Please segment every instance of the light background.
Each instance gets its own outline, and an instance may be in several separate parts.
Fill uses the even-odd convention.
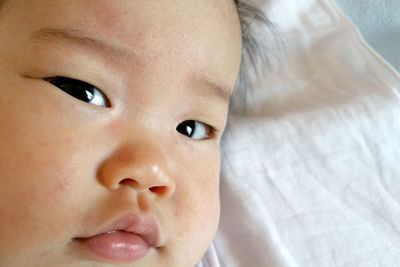
[[[400,0],[336,0],[337,4],[342,10],[357,26],[365,40],[400,73]]]

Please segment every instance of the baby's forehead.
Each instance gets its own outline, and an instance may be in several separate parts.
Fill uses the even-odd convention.
[[[46,12],[37,4],[30,2],[31,8],[27,9],[32,20],[41,28],[65,28],[77,31],[84,31],[90,33],[90,37],[102,40],[119,47],[136,55],[135,64],[144,66],[169,61],[162,59],[175,58],[177,63],[180,59],[179,65],[193,65],[201,71],[218,72],[224,68],[224,72],[215,76],[222,76],[232,83],[236,78],[235,68],[241,55],[241,36],[240,27],[234,5],[231,1],[223,0],[204,0],[200,2],[195,0],[179,1],[130,1],[126,0],[114,1],[97,0],[73,1],[60,0],[55,2],[48,0],[39,0],[34,2],[47,4]],[[62,16],[58,11],[62,9]],[[163,66],[167,69],[172,66]]]
[[[153,78],[151,86],[161,88],[167,85],[186,86],[189,91],[219,99],[221,103],[227,104],[235,84],[241,58],[241,39],[240,24],[233,26],[231,22],[238,18],[233,4],[229,1],[204,0],[200,3],[194,0],[170,2],[166,0],[154,1],[132,1],[124,0],[118,1],[94,0],[74,1],[60,0],[56,1],[44,0],[31,1],[19,0],[10,0],[6,17],[11,16],[14,24],[14,32],[22,33],[22,40],[30,42],[32,56],[44,50],[47,56],[54,57],[60,55],[58,62],[64,61],[65,57],[80,59],[81,54],[89,55],[92,66],[97,58],[101,58],[101,67],[118,74],[117,81],[122,76],[130,78],[136,76]]]

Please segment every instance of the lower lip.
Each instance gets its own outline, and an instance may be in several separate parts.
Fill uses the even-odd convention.
[[[101,259],[106,261],[129,262],[137,260],[145,256],[150,248],[149,244],[140,236],[135,234],[123,231],[114,231],[112,232],[98,235],[88,238],[79,239],[79,242],[91,251],[95,255]]]

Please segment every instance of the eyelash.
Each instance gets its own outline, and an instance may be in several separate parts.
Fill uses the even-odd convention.
[[[102,91],[96,87],[88,83],[75,79],[59,76],[54,77],[50,77],[43,79],[46,81],[62,90],[68,94],[84,102],[95,105],[105,107],[111,107],[110,101],[108,99]],[[103,99],[98,100],[99,96]]]
[[[111,105],[109,100],[106,96],[101,90],[94,86],[88,83],[79,80],[66,77],[58,76],[50,77],[42,79],[45,81],[64,91],[66,93],[84,102],[95,105],[109,108]],[[187,120],[180,123],[176,128],[179,133],[188,137],[195,140],[206,140],[214,138],[216,131],[214,127],[205,123],[195,120]],[[196,129],[203,126],[203,133],[204,137],[200,138],[196,136]],[[101,96],[102,100],[96,100]]]

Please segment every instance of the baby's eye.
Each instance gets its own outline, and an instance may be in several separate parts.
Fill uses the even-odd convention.
[[[94,86],[88,83],[78,80],[65,77],[57,76],[55,77],[51,77],[43,79],[50,83],[72,96],[82,101],[95,105],[105,107],[111,107],[110,103],[107,97],[98,89]]]
[[[213,127],[199,121],[193,120],[188,120],[179,124],[176,129],[178,132],[189,137],[190,138],[197,140],[201,140],[210,139],[214,129]]]

